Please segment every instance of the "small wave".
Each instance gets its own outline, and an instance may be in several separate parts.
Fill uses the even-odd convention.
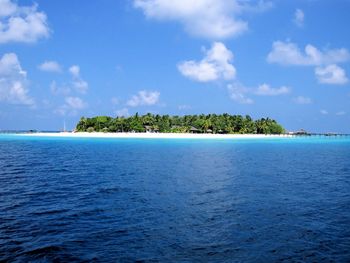
[[[121,192],[125,189],[118,187],[113,187],[109,188],[102,188],[98,190],[98,193],[105,194],[112,194],[120,192]]]
[[[57,214],[64,213],[69,211],[69,209],[55,209],[51,210],[41,211],[36,212],[32,212],[33,215],[46,215]]]
[[[64,250],[64,248],[60,246],[50,245],[49,246],[45,246],[37,248],[27,251],[24,252],[24,254],[32,256],[43,256],[52,254],[65,251]]]

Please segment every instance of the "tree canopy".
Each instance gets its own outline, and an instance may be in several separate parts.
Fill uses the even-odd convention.
[[[172,133],[199,133],[232,134],[236,133],[241,134],[280,134],[285,132],[284,128],[273,119],[265,118],[254,120],[248,115],[244,116],[238,115],[221,114],[195,115],[176,116],[162,115],[155,115],[150,113],[140,116],[136,113],[134,116],[126,117],[118,117],[114,118],[106,116],[98,116],[90,118],[82,117],[76,127],[76,131],[81,132],[149,132]]]

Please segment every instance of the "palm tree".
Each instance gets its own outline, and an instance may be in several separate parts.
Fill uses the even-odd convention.
[[[87,127],[87,119],[85,117],[81,117],[81,118],[77,126],[77,130],[80,130],[85,131]],[[79,129],[78,127],[79,125]]]
[[[203,127],[201,127],[204,132],[208,132],[207,131],[211,126],[212,125],[210,119],[205,119],[204,121],[203,119],[202,126]]]
[[[151,113],[147,113],[146,115],[142,116],[142,121],[143,125],[148,125],[152,126],[155,122],[154,117]]]
[[[283,127],[274,120],[267,118],[262,118],[255,121],[248,115],[244,117],[240,115],[230,115],[226,113],[219,115],[212,114],[204,115],[187,115],[183,116],[155,115],[149,113],[140,117],[137,113],[135,115],[127,118],[123,117],[112,118],[105,116],[98,116],[91,118],[82,117],[75,128],[79,131],[87,131],[87,129],[91,127],[94,131],[102,131],[106,127],[113,132],[127,132],[132,130],[139,131],[143,131],[146,125],[151,126],[153,130],[159,130],[161,132],[168,132],[172,131],[177,132],[189,132],[192,126],[199,129],[203,132],[207,132],[210,128],[215,133],[257,133],[261,134],[274,133],[283,133],[284,131]]]

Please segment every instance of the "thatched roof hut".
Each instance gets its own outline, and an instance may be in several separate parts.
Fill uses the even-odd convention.
[[[190,129],[190,132],[193,133],[200,133],[200,130],[192,126]]]

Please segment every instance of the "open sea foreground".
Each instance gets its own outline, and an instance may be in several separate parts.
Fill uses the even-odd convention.
[[[350,138],[346,136],[340,137],[324,137],[206,140],[184,139],[132,139],[35,137],[12,135],[0,135],[0,262],[243,262],[350,262]]]

